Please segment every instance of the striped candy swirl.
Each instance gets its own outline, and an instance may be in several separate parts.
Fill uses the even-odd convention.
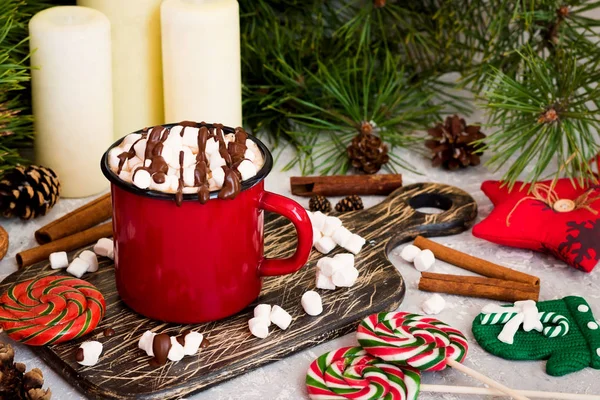
[[[419,315],[402,312],[374,314],[364,319],[360,324],[357,331],[357,338],[361,346],[372,355],[386,361],[403,366],[409,366],[424,371],[435,371],[444,369],[448,358],[459,362],[463,361],[468,350],[468,344],[464,335],[458,330],[436,319]]]
[[[310,400],[321,400],[349,399],[364,400],[416,400],[419,392],[420,382],[420,375],[418,371],[407,368],[401,368],[386,363],[370,355],[363,349],[359,347],[345,347],[322,355],[311,364],[307,374],[306,383]]]
[[[17,341],[34,346],[48,345],[64,342],[84,335],[93,330],[104,316],[106,306],[104,298],[95,286],[83,280],[62,276],[50,276],[26,281],[15,285],[0,297],[0,324],[9,337]]]

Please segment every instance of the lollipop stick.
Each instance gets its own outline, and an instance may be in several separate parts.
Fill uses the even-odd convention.
[[[502,396],[504,393],[498,390],[489,388],[457,386],[436,385],[421,384],[420,389],[421,392],[465,394],[479,395]],[[597,395],[578,394],[525,390],[513,390],[517,393],[533,398],[562,400],[596,400],[600,397]]]
[[[488,377],[461,364],[460,363],[449,358],[446,359],[447,364],[453,368],[458,370],[471,377],[500,391],[509,395],[513,398],[517,400],[529,400],[529,398],[520,394],[517,392],[495,381]]]

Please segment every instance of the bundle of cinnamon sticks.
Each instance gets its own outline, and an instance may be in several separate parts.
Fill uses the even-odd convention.
[[[52,222],[35,232],[35,239],[41,245],[21,252],[16,255],[18,266],[22,268],[47,259],[52,252],[71,251],[96,242],[99,238],[112,237],[112,222],[101,223],[112,217],[111,199],[110,192]]]
[[[425,291],[460,295],[472,297],[482,297],[502,301],[513,302],[523,300],[538,300],[540,289],[540,279],[536,277],[480,259],[442,245],[422,237],[418,236],[413,244],[423,250],[428,249],[432,251],[436,258],[467,270],[484,276],[480,277],[422,272],[418,287],[421,290]]]

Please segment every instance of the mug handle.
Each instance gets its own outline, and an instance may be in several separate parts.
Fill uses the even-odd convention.
[[[295,201],[280,195],[269,192],[263,192],[260,202],[261,209],[277,213],[287,218],[294,224],[298,237],[298,245],[296,251],[293,256],[285,259],[271,259],[265,258],[262,262],[259,268],[259,275],[264,276],[273,276],[289,274],[296,272],[308,261],[312,247],[312,224],[305,209]]]

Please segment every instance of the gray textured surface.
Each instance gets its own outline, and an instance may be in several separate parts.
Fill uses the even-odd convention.
[[[510,386],[533,390],[564,391],[575,393],[598,394],[600,400],[600,371],[589,369],[560,378],[550,377],[544,373],[544,362],[511,362],[497,358],[483,351],[472,339],[470,324],[479,311],[488,301],[481,299],[472,299],[456,296],[444,295],[448,305],[438,318],[464,331],[471,341],[471,348],[465,364]],[[586,274],[570,268],[563,263],[550,257],[533,252],[498,246],[473,237],[469,231],[455,236],[435,239],[454,248],[503,265],[540,276],[542,280],[541,301],[572,295],[583,295],[600,318],[600,276],[598,270]],[[195,400],[228,400],[238,399],[277,400],[305,398],[304,379],[306,370],[311,361],[322,353],[344,346],[356,344],[353,335],[346,336],[292,356],[254,371],[192,397]],[[501,175],[491,173],[483,167],[457,172],[430,169],[428,161],[417,155],[404,152],[405,157],[416,164],[426,175],[404,174],[406,184],[422,181],[442,182],[460,187],[473,195],[479,206],[479,220],[488,215],[492,208],[491,204],[479,189],[480,183],[486,179],[496,179]],[[47,216],[28,222],[2,220],[2,225],[9,232],[10,246],[8,256],[0,262],[0,279],[16,270],[14,255],[18,252],[34,245],[33,233],[36,229],[88,201],[89,199],[61,200]],[[52,388],[55,399],[65,400],[85,398],[35,356],[35,350],[17,344],[17,359],[27,364],[28,368],[39,367],[44,371],[47,385]],[[419,273],[410,265],[404,262],[398,257],[401,246],[388,255],[407,281],[407,295],[400,309],[405,311],[420,312],[420,305],[429,295],[416,289]],[[429,373],[424,376],[424,383],[476,386],[480,384],[454,370],[447,370],[440,373]],[[267,180],[267,189],[285,195],[290,195],[288,178],[299,171],[282,172],[276,169]],[[478,398],[473,396],[433,394],[422,393],[420,399],[447,399]],[[432,271],[465,274],[469,273],[438,261]],[[278,166],[284,165],[291,155],[284,152],[278,162]],[[375,204],[382,199],[374,197],[364,199],[367,206]],[[303,205],[307,206],[307,199],[297,198]]]

